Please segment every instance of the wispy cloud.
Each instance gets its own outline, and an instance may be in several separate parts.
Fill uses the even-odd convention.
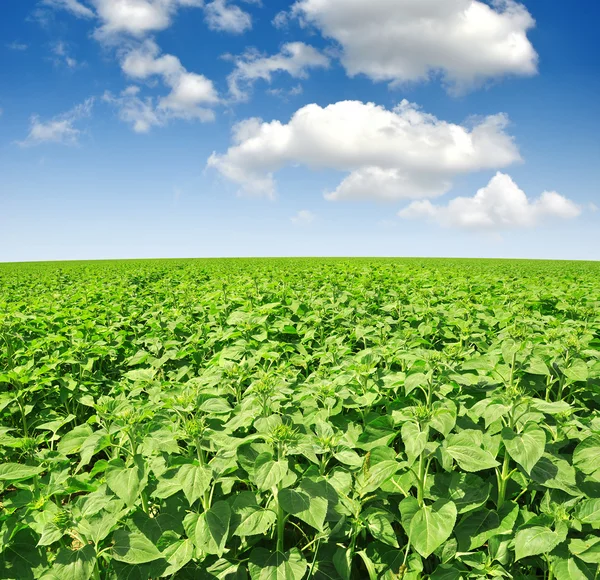
[[[82,131],[74,125],[83,119],[90,117],[95,99],[92,97],[63,114],[57,116],[48,121],[42,121],[38,115],[32,115],[30,122],[30,130],[26,139],[17,143],[22,147],[26,147],[33,146],[48,142],[69,145],[74,145],[78,144]]]
[[[26,51],[29,47],[29,45],[25,43],[21,43],[16,41],[6,44],[6,46],[9,50],[18,51]]]
[[[301,226],[304,225],[304,226],[313,223],[316,217],[314,213],[308,210],[299,210],[297,214],[290,218],[293,224]]]

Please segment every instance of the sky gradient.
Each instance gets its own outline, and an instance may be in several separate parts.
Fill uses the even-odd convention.
[[[548,1],[398,0],[301,0],[291,3],[224,0],[4,0],[0,14],[0,261],[172,257],[280,256],[425,256],[581,259],[600,260],[600,114],[600,43],[596,31],[600,8],[594,1],[580,3],[577,12]]]

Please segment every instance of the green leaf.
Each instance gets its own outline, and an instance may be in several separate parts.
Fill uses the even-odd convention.
[[[515,559],[518,560],[530,556],[548,553],[561,543],[562,539],[558,533],[546,527],[539,526],[535,526],[518,531],[515,537]]]
[[[195,530],[195,539],[197,547],[204,552],[210,554],[215,554],[221,557],[225,551],[226,542],[229,532],[231,513],[231,509],[228,503],[224,501],[218,501],[206,512],[199,515]]]
[[[415,374],[408,375],[405,380],[405,391],[406,397],[415,389],[419,387],[423,387],[427,386],[428,382],[427,376],[423,373],[413,373]]]
[[[452,532],[456,521],[457,513],[455,504],[449,500],[439,500],[430,506],[424,506],[415,513],[410,523],[409,534],[408,533],[410,542],[418,553],[425,558],[429,557],[441,544],[449,538]]]
[[[460,468],[468,472],[476,472],[497,467],[499,464],[490,452],[475,446],[467,437],[461,434],[448,437],[448,446],[445,451],[456,461]]]
[[[528,424],[522,433],[518,434],[508,428],[502,429],[502,439],[506,449],[513,460],[523,467],[527,474],[530,474],[533,468],[542,456],[544,452],[546,443],[546,437],[545,433],[541,428],[534,424]]]
[[[65,548],[61,548],[51,569],[50,573],[54,575],[61,580],[89,580],[93,573],[96,562],[96,554],[93,546],[88,545],[78,550],[73,550]]]
[[[302,580],[305,574],[307,566],[307,562],[301,552],[296,548],[284,553],[277,551],[273,552],[262,548],[255,548],[250,555],[250,560],[248,564],[248,569],[252,580]]]
[[[64,531],[60,529],[52,522],[47,522],[42,529],[41,536],[36,546],[47,546],[61,539],[64,535]]]
[[[395,519],[392,514],[382,509],[370,508],[361,513],[361,517],[365,522],[369,531],[374,539],[397,548],[399,547],[396,534],[392,526]]]
[[[163,573],[161,577],[171,577],[184,567],[193,558],[194,552],[194,547],[192,541],[189,539],[184,539],[176,542],[168,547],[163,552],[163,556],[167,561],[169,565]]]
[[[588,380],[589,374],[589,369],[584,361],[580,359],[576,359],[568,368],[564,369],[564,373],[571,381],[576,382],[584,382]]]
[[[440,564],[429,577],[430,580],[462,580],[464,577],[464,573],[452,566],[448,564]]]
[[[339,575],[344,580],[350,580],[352,572],[352,561],[353,551],[349,548],[338,547],[332,558],[335,569]]]
[[[145,486],[145,480],[143,472],[143,459],[139,458],[134,466],[128,468],[122,459],[115,459],[110,461],[105,473],[107,485],[117,496],[125,502],[127,506],[133,506],[139,498],[141,492]]]
[[[456,408],[451,401],[445,401],[443,402],[436,402],[433,406],[433,412],[430,421],[431,427],[446,437],[450,434],[456,423]]]
[[[15,463],[4,463],[0,465],[0,481],[16,482],[29,479],[42,472],[44,469],[38,466],[31,466]]]
[[[469,512],[485,504],[489,497],[491,490],[491,483],[474,474],[455,471],[450,473],[444,473],[436,474],[433,479],[433,484],[430,488],[425,490],[425,497],[432,500],[443,499],[451,499],[455,503],[458,513],[460,514]]]
[[[589,524],[596,528],[600,527],[600,499],[596,498],[597,499],[591,499],[585,500],[580,503],[578,503],[575,509],[574,516],[576,518],[583,524]]]
[[[403,424],[401,430],[401,434],[409,464],[412,465],[425,449],[428,439],[428,429],[422,431],[418,423],[411,421]]]
[[[68,433],[63,436],[57,446],[57,450],[64,455],[68,455],[78,453],[84,443],[93,432],[91,427],[87,424],[83,424],[76,427]]]
[[[112,556],[114,560],[136,565],[151,562],[160,559],[163,555],[154,544],[143,533],[123,530],[117,530],[113,535],[113,539],[114,543],[112,551]]]
[[[575,467],[584,473],[590,475],[594,473],[600,469],[600,435],[594,435],[589,437],[577,445],[573,453],[573,463]]]
[[[176,477],[187,500],[190,505],[202,497],[211,484],[212,474],[210,468],[196,464],[184,464],[177,471]]]
[[[327,512],[328,502],[326,497],[321,497],[313,493],[304,486],[300,486],[296,489],[284,489],[280,490],[277,497],[282,509],[286,512],[297,517],[318,530],[322,530]]]
[[[357,477],[357,487],[361,497],[376,490],[395,474],[400,468],[400,464],[396,461],[384,460],[359,473]]]
[[[569,542],[569,552],[584,562],[592,564],[600,564],[600,537],[588,537],[586,540],[574,539]]]
[[[565,460],[545,452],[544,454],[536,464],[529,475],[533,481],[551,489],[557,489],[562,490],[572,495],[582,495],[576,486],[576,473],[574,468]]]
[[[254,467],[254,480],[258,488],[263,491],[269,490],[281,482],[288,472],[288,463],[284,460],[272,461],[270,453],[262,453],[256,459]]]
[[[257,506],[249,510],[243,512],[241,521],[235,530],[233,535],[242,537],[256,535],[265,535],[275,522],[276,520],[276,515],[272,510],[266,509]]]
[[[459,545],[459,551],[466,552],[478,548],[486,543],[495,534],[499,524],[499,516],[493,511],[483,509],[472,513],[457,526],[455,532]]]

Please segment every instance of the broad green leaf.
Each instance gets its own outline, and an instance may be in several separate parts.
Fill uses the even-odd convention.
[[[376,490],[385,482],[393,476],[400,468],[400,463],[389,460],[384,460],[360,472],[357,478],[357,485],[360,495],[363,496]]]
[[[594,537],[590,536],[586,540],[574,539],[569,542],[569,552],[584,562],[591,564],[600,564],[600,537]]]
[[[435,482],[426,496],[434,500],[441,499],[450,499],[456,504],[458,514],[466,513],[484,505],[489,497],[492,485],[488,481],[484,481],[481,477],[470,473],[454,472],[450,474],[441,474],[435,478]]]
[[[250,555],[250,560],[248,564],[248,569],[252,580],[303,580],[307,567],[307,563],[301,552],[295,548],[284,553],[279,551],[272,552],[263,548],[255,548]]]
[[[430,506],[424,506],[415,513],[410,523],[409,534],[409,540],[415,549],[422,557],[427,558],[445,541],[449,538],[453,530],[456,521],[457,513],[456,507],[452,501],[448,500],[439,500]]]
[[[422,431],[419,424],[411,421],[403,424],[401,430],[401,434],[409,464],[414,463],[424,450],[427,444],[429,432],[427,428]]]
[[[225,551],[226,542],[229,532],[231,513],[231,509],[228,503],[224,501],[218,501],[206,512],[199,515],[195,531],[195,538],[196,546],[202,551],[208,554],[215,554],[221,557]]]
[[[574,468],[565,460],[545,452],[544,454],[536,464],[529,475],[534,482],[549,488],[562,490],[572,495],[582,495],[576,486],[576,473]]]
[[[456,408],[451,401],[445,401],[444,403],[438,402],[434,403],[432,415],[430,419],[430,423],[431,427],[446,437],[450,434],[456,423]]]
[[[353,551],[348,548],[338,547],[332,558],[335,569],[339,575],[344,580],[350,580],[352,573],[352,561]]]
[[[573,463],[575,467],[584,473],[590,475],[600,470],[600,435],[594,435],[589,437],[577,445],[573,453]]]
[[[212,475],[210,468],[196,464],[184,464],[178,469],[176,477],[184,493],[189,504],[191,505],[203,496],[205,492],[210,486]]]
[[[410,530],[410,525],[415,515],[420,509],[419,504],[416,498],[409,496],[400,502],[399,506],[399,510],[401,514],[401,522],[404,529],[407,535],[409,534]]]
[[[462,580],[464,577],[464,573],[450,564],[440,564],[429,577],[430,580]]]
[[[305,490],[300,487],[297,489],[284,489],[280,490],[277,496],[281,506],[284,511],[301,519],[318,530],[322,530],[327,512],[328,502],[325,497],[312,496]]]
[[[476,472],[497,467],[499,464],[490,452],[475,446],[460,434],[458,435],[449,437],[448,441],[448,445],[445,450],[457,463],[460,468],[468,472]]]
[[[455,532],[459,545],[459,550],[463,552],[467,552],[478,548],[484,544],[495,534],[499,524],[499,518],[496,512],[484,509],[482,509],[472,513],[457,526]]]
[[[405,380],[405,393],[407,396],[414,390],[419,387],[426,387],[428,383],[428,377],[423,373],[413,373],[415,374],[408,375]]]
[[[189,539],[185,539],[176,542],[163,550],[163,556],[167,561],[169,565],[163,573],[161,577],[171,577],[184,567],[193,558],[194,548],[192,541]]]
[[[269,453],[262,453],[256,460],[254,468],[254,480],[258,488],[264,491],[269,490],[281,482],[288,472],[288,465],[287,461],[281,460],[277,461],[273,461]]]
[[[57,579],[64,580],[89,580],[92,576],[96,562],[96,554],[93,546],[88,545],[78,550],[73,550],[65,548],[61,548],[50,571]]]
[[[392,526],[395,518],[392,514],[382,509],[370,508],[361,514],[361,518],[366,522],[367,528],[373,537],[375,539],[397,548],[399,547],[396,534]]]
[[[140,494],[145,486],[145,480],[143,470],[143,459],[137,457],[135,465],[127,467],[123,460],[117,459],[110,461],[105,473],[107,486],[121,499],[129,506],[133,506],[139,498]]]
[[[575,509],[574,516],[584,524],[589,524],[596,528],[600,528],[600,499],[591,499],[585,500],[580,503],[578,503]]]
[[[14,482],[27,480],[44,471],[43,467],[37,466],[31,466],[15,463],[4,463],[0,465],[0,481]]]
[[[93,432],[91,427],[87,424],[83,424],[76,427],[62,437],[57,446],[57,450],[64,455],[70,455],[79,452],[84,443]]]
[[[244,511],[241,521],[235,530],[233,535],[240,536],[240,537],[266,534],[275,522],[276,520],[276,515],[272,510],[266,509],[257,506],[249,512]]]
[[[544,452],[546,443],[546,434],[538,425],[530,424],[525,427],[523,432],[519,434],[508,428],[502,429],[502,439],[506,449],[513,460],[523,467],[526,472],[530,474],[533,468],[542,456]]]
[[[150,541],[145,535],[139,532],[132,532],[125,530],[117,530],[113,535],[113,539],[114,543],[111,554],[113,559],[130,564],[134,565],[147,563],[162,558],[163,554],[159,551],[155,544]]]
[[[515,537],[515,558],[518,560],[530,556],[549,553],[560,544],[562,540],[560,535],[556,531],[552,531],[550,528],[539,526],[535,526],[518,531]]]

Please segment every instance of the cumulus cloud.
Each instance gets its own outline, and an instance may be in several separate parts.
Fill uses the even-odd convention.
[[[159,98],[155,108],[155,115],[164,121],[169,118],[198,119],[202,121],[209,121],[214,119],[214,112],[208,107],[219,102],[219,96],[211,80],[199,74],[187,71],[178,58],[168,54],[161,55],[159,47],[154,41],[147,40],[138,47],[124,53],[121,62],[122,69],[127,76],[136,80],[145,80],[154,76],[159,76],[165,85],[171,89],[170,93],[166,96]],[[135,95],[134,110],[146,110],[152,101],[147,99],[140,104],[137,95]],[[127,98],[125,102],[128,110],[132,104],[132,99]],[[162,123],[151,123],[148,128],[153,124]],[[118,104],[119,100],[113,101]]]
[[[317,27],[324,36],[338,42],[342,48],[342,62],[349,76],[364,74],[376,81],[388,81],[394,84],[426,80],[439,74],[454,91],[463,91],[487,80],[509,75],[534,75],[537,71],[538,56],[526,34],[536,23],[524,6],[512,0],[494,0],[490,3],[473,0],[350,0],[297,0],[290,14]],[[278,15],[274,23],[280,26],[286,22],[286,17]]]
[[[225,177],[239,184],[246,193],[271,197],[275,195],[274,173],[286,165],[302,164],[314,169],[327,169],[350,173],[335,190],[325,195],[332,200],[355,199],[377,199],[387,201],[410,198],[415,199],[442,195],[448,191],[455,176],[484,169],[505,167],[521,159],[512,137],[506,133],[508,118],[502,114],[489,116],[469,127],[446,122],[422,111],[415,105],[405,100],[392,110],[374,104],[357,101],[342,101],[323,108],[313,103],[298,110],[287,124],[277,121],[267,122],[254,118],[243,121],[233,127],[233,144],[225,154],[212,153],[207,165],[215,168]]]
[[[142,37],[150,33],[166,29],[171,25],[174,16],[179,8],[186,7],[202,7],[204,4],[203,0],[91,0],[102,23],[95,34],[98,39],[108,41],[121,34],[125,34]]]
[[[547,218],[572,219],[581,214],[581,208],[572,201],[554,191],[545,191],[536,200],[530,200],[509,175],[499,172],[491,179],[487,186],[481,189],[472,197],[458,197],[453,199],[446,205],[434,205],[429,200],[415,201],[399,212],[399,216],[406,219],[424,219],[448,227],[486,231],[503,229],[532,227]]]
[[[312,223],[315,219],[315,214],[308,210],[300,210],[296,215],[290,218],[292,223],[296,225],[308,225]]]
[[[39,116],[35,115],[31,117],[29,134],[24,141],[19,142],[20,146],[24,147],[38,145],[45,142],[50,142],[71,145],[77,145],[82,131],[76,127],[76,123],[85,118],[90,117],[94,102],[94,98],[89,98],[69,111],[46,122],[41,121]]]
[[[241,34],[252,27],[252,20],[249,14],[237,6],[233,5],[227,4],[226,0],[214,0],[205,6],[205,19],[209,28],[213,30]]]
[[[83,18],[90,19],[96,17],[92,9],[88,6],[77,0],[43,0],[42,4],[53,8],[66,10],[78,18]]]
[[[328,68],[330,59],[313,47],[300,42],[291,42],[284,45],[279,53],[270,56],[266,56],[254,50],[248,50],[241,56],[234,58],[235,68],[228,78],[229,91],[234,100],[242,101],[247,99],[252,86],[255,81],[260,79],[270,83],[273,73],[284,72],[295,78],[306,78],[310,68]]]

